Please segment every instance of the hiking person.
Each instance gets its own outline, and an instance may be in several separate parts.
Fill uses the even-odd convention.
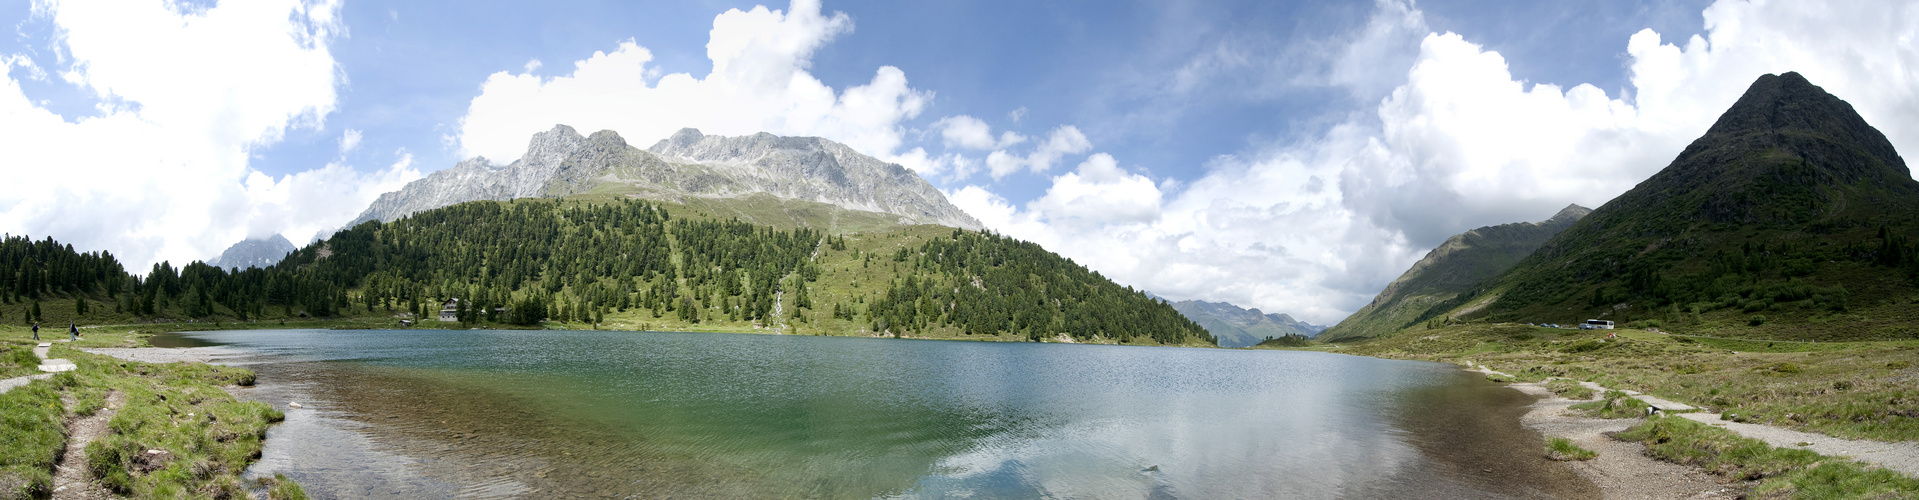
[[[32,328],[33,336],[33,340],[37,341],[40,340],[38,335],[39,325],[37,321],[33,323]]]
[[[78,341],[77,332],[77,325],[71,322],[70,323],[70,341]]]

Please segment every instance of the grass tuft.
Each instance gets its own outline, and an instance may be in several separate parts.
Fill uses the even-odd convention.
[[[1547,448],[1547,458],[1557,461],[1579,461],[1590,460],[1596,457],[1597,453],[1583,448],[1571,442],[1568,438],[1560,437],[1554,437],[1549,440]]]
[[[1673,462],[1697,466],[1716,474],[1742,480],[1765,480],[1756,491],[1764,498],[1919,498],[1919,480],[1883,469],[1871,468],[1857,461],[1825,456],[1806,450],[1773,447],[1759,440],[1739,436],[1729,431],[1676,416],[1654,416],[1639,425],[1616,434],[1619,439],[1645,444],[1649,455]]]
[[[1594,391],[1576,380],[1560,378],[1548,381],[1545,387],[1561,397],[1577,400],[1584,400],[1592,398]]]
[[[1572,405],[1571,409],[1585,411],[1588,415],[1607,419],[1638,418],[1646,415],[1647,403],[1616,390],[1608,390],[1600,400]]]

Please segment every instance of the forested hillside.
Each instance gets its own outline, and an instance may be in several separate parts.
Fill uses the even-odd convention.
[[[1585,217],[1503,275],[1432,309],[1430,317],[1501,321],[1571,323],[1591,317],[1675,330],[1782,339],[1853,340],[1919,337],[1919,249],[1909,237],[1919,230],[1919,184],[1891,144],[1843,101],[1794,73],[1762,76],[1713,126],[1660,172]]]
[[[777,229],[730,219],[675,217],[661,204],[637,200],[581,201],[526,199],[509,202],[472,202],[424,212],[390,223],[366,222],[295,252],[274,267],[231,272],[196,262],[179,269],[163,262],[141,277],[129,276],[109,254],[80,254],[50,241],[8,240],[0,257],[12,265],[5,300],[16,312],[3,319],[28,321],[35,303],[63,301],[60,310],[37,317],[91,323],[158,321],[240,322],[293,317],[422,319],[435,326],[441,304],[457,298],[458,326],[554,326],[635,329],[751,331],[761,329],[804,334],[913,336],[1210,345],[1214,339],[1161,301],[1117,284],[1033,244],[991,234],[920,225],[874,234],[830,235],[808,228]]]

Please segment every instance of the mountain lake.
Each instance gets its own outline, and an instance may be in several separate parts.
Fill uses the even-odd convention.
[[[221,346],[240,355],[224,362],[256,370],[258,384],[235,392],[286,410],[288,419],[270,430],[263,456],[247,476],[286,475],[316,498],[712,497],[927,498],[1597,498],[1596,488],[1563,465],[1543,460],[1543,440],[1518,422],[1531,398],[1449,365],[1309,352],[663,332],[543,331],[452,331],[415,329],[222,331],[163,334],[149,340],[158,347]]]

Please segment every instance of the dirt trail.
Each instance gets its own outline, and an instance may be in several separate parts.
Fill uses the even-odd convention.
[[[1919,477],[1919,443],[1901,442],[1896,443],[1866,440],[1852,440],[1764,425],[1723,421],[1716,415],[1697,413],[1687,413],[1680,416],[1693,420],[1724,428],[1740,435],[1764,441],[1775,447],[1805,449],[1825,455],[1850,458],[1902,473],[1910,476]]]
[[[1645,454],[1645,445],[1612,439],[1607,433],[1620,431],[1638,423],[1643,419],[1601,419],[1586,417],[1571,411],[1567,407],[1588,400],[1573,400],[1558,396],[1540,383],[1513,383],[1508,386],[1538,398],[1521,419],[1522,424],[1548,437],[1564,437],[1581,447],[1598,453],[1593,460],[1568,462],[1569,467],[1598,486],[1605,499],[1670,499],[1711,500],[1739,498],[1749,485],[1727,482],[1698,468],[1655,459]],[[1485,367],[1467,367],[1470,371],[1512,377]]]
[[[1807,449],[1824,455],[1849,458],[1919,478],[1919,443],[1864,440],[1851,440],[1768,425],[1720,421],[1717,415],[1685,411],[1698,410],[1692,406],[1632,391],[1622,391],[1662,409],[1680,410],[1674,414],[1692,420],[1723,428],[1738,435],[1763,441],[1774,447]],[[1565,414],[1564,407],[1577,402],[1561,398],[1544,388],[1543,383],[1512,383],[1511,387],[1543,398],[1526,418],[1532,418],[1541,412],[1542,405],[1558,406],[1556,412],[1563,415],[1562,420],[1584,418]],[[1604,432],[1616,431],[1637,423],[1643,419],[1611,420],[1591,419],[1600,422],[1619,422],[1618,429],[1610,429]],[[1513,378],[1510,374],[1499,372],[1486,367],[1468,365],[1467,370]],[[1567,434],[1557,434],[1540,429],[1550,436],[1567,437],[1594,451],[1601,451]],[[1580,382],[1584,386],[1594,390],[1596,396],[1605,392],[1606,388],[1590,382]],[[1641,445],[1633,444],[1638,449],[1644,449]]]
[[[1522,418],[1522,424],[1549,437],[1564,437],[1581,447],[1598,453],[1593,460],[1567,462],[1570,467],[1599,486],[1606,499],[1738,499],[1749,485],[1727,482],[1698,468],[1656,459],[1645,455],[1645,445],[1613,439],[1608,434],[1638,424],[1643,419],[1602,419],[1585,417],[1567,409],[1570,405],[1586,401],[1561,398],[1538,383],[1514,383],[1511,387],[1540,398]]]
[[[97,411],[91,416],[71,418],[67,424],[69,435],[66,449],[54,476],[53,499],[110,499],[118,497],[94,482],[88,469],[85,450],[86,446],[109,432],[107,425],[125,401],[124,393],[112,391],[106,399],[104,408]],[[63,395],[62,399],[69,409],[75,406],[76,400],[70,395]]]

